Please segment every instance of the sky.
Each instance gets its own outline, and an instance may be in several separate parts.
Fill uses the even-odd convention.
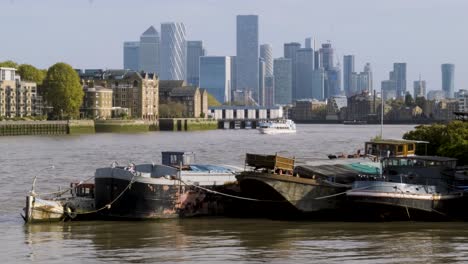
[[[366,62],[371,63],[374,76],[374,89],[380,89],[380,82],[387,79],[394,62],[407,62],[407,90],[413,92],[413,81],[420,79],[426,80],[428,90],[441,90],[441,63],[455,63],[455,91],[468,88],[468,33],[465,28],[468,23],[468,0],[269,0],[36,0],[0,0],[1,35],[0,40],[0,61],[9,60],[31,64],[41,68],[46,68],[57,62],[66,62],[77,68],[123,68],[123,42],[135,40],[152,24],[160,32],[160,22],[184,22],[188,40],[203,40],[208,55],[227,56],[235,55],[236,45],[236,14],[259,14],[259,44],[268,43],[272,45],[274,58],[283,56],[283,44],[289,42],[303,42],[306,37],[314,37],[318,45],[330,41],[335,50],[335,63],[343,60],[343,55],[355,54],[355,70],[361,72]]]

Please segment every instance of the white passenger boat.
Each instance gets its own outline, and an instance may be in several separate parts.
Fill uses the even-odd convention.
[[[265,122],[260,123],[260,127],[259,129],[261,134],[276,134],[291,133],[295,133],[296,131],[296,126],[294,122],[292,120],[288,119],[284,119],[284,120],[271,121]]]

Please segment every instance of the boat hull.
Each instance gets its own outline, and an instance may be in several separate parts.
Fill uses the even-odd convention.
[[[94,208],[94,198],[76,197],[59,198],[52,200],[44,199],[33,196],[26,196],[26,206],[24,209],[24,219],[26,223],[55,222],[70,220],[81,220],[92,219],[95,217]]]
[[[261,134],[267,134],[271,135],[276,134],[291,134],[296,133],[296,130],[284,129],[277,129],[269,128],[263,129],[265,128],[261,128],[259,129]]]

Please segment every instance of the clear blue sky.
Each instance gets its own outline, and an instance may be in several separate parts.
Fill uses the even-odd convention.
[[[159,30],[161,22],[175,21],[185,23],[189,40],[203,40],[210,55],[235,55],[235,16],[239,14],[258,14],[260,23],[260,42],[273,44],[274,57],[282,57],[283,43],[295,41],[303,43],[305,37],[312,36],[320,43],[330,40],[335,49],[336,57],[342,61],[342,55],[351,54],[356,55],[356,69],[361,70],[366,62],[371,62],[374,74],[374,87],[379,89],[381,80],[387,79],[394,62],[408,62],[408,90],[412,92],[414,82],[420,74],[427,82],[428,90],[441,89],[441,76],[440,63],[455,63],[455,90],[468,88],[468,33],[466,29],[468,22],[468,0],[262,0],[53,0],[0,0],[1,41],[0,48],[0,60],[10,59],[22,63],[28,63],[44,68],[58,61],[66,62],[77,68],[122,68],[122,42],[129,40],[138,40],[139,36],[148,26],[153,25]]]

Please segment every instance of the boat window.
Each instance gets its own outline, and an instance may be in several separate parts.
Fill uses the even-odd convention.
[[[408,146],[408,151],[413,151],[414,149],[414,144],[410,144],[406,145]]]
[[[403,145],[398,145],[397,150],[398,153],[402,153],[403,151]]]

